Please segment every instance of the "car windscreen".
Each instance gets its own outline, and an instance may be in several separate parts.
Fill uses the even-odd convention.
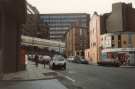
[[[54,57],[54,60],[60,61],[64,61],[64,57],[59,56],[55,56],[57,57]]]

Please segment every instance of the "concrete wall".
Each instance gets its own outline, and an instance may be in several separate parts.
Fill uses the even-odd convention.
[[[118,3],[114,3],[112,6],[112,12],[108,18],[107,16],[106,22],[106,26],[107,32],[111,32],[126,31],[135,32],[135,28],[134,30],[135,26],[134,24],[135,22],[135,10],[133,7],[132,9],[132,4]]]
[[[125,22],[124,26],[125,24],[125,30],[128,31],[135,32],[135,23],[134,25],[135,21],[135,8],[132,8],[132,4],[126,4],[124,5],[125,13],[125,18],[124,16],[125,20],[124,24]]]
[[[123,4],[124,3],[115,3],[117,4],[113,4],[112,7],[112,13],[111,14],[106,21],[106,27],[107,25],[106,29],[107,27],[107,32],[111,32],[122,31],[124,30],[123,25],[123,6],[122,8]]]

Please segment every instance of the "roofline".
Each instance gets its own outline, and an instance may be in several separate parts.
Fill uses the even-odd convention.
[[[40,13],[41,16],[46,15],[91,15],[88,13],[54,13],[42,14]]]

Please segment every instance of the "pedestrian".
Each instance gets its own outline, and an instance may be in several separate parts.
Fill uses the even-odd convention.
[[[38,66],[39,58],[37,54],[36,54],[34,60],[35,60],[35,64],[37,68]]]
[[[45,69],[46,62],[45,58],[44,60],[43,58],[43,65]]]

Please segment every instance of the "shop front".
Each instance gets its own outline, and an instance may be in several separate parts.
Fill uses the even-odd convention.
[[[101,55],[101,60],[104,61],[116,61],[123,65],[135,65],[135,48],[113,48],[111,49],[103,49]]]

